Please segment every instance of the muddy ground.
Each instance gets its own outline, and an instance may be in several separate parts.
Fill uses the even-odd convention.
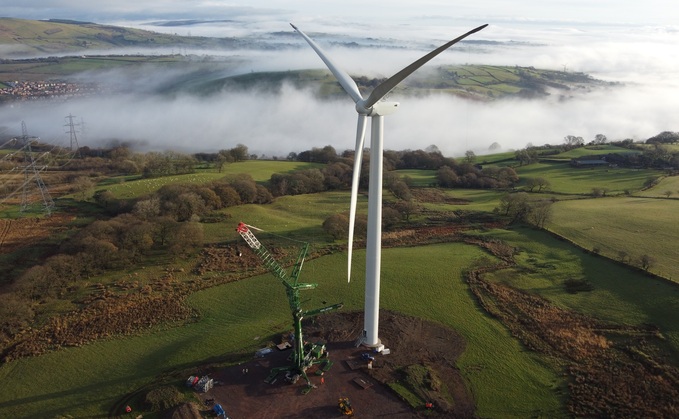
[[[202,396],[202,400],[211,399],[223,406],[232,419],[248,418],[324,418],[343,417],[338,408],[338,398],[348,397],[355,411],[355,417],[374,418],[384,417],[395,418],[444,417],[466,418],[474,416],[474,401],[455,365],[456,359],[464,350],[464,341],[456,332],[433,323],[387,311],[381,311],[380,339],[390,351],[388,355],[374,354],[373,368],[369,370],[367,363],[361,359],[361,354],[370,351],[363,347],[355,347],[355,341],[363,327],[361,313],[333,313],[317,317],[314,323],[306,324],[306,335],[310,341],[325,340],[333,366],[321,376],[316,374],[317,367],[308,370],[310,379],[315,388],[306,395],[302,391],[307,385],[303,379],[292,385],[281,378],[271,385],[264,382],[272,367],[285,366],[291,350],[277,351],[265,357],[214,372],[211,376],[220,384]],[[413,409],[384,383],[396,381],[401,368],[412,364],[422,364],[433,370],[441,381],[445,382],[449,393],[455,399],[453,405],[435,392],[428,392],[434,409],[426,409],[424,404]],[[177,413],[175,418],[188,417]]]

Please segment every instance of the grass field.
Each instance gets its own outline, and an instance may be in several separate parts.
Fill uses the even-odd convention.
[[[552,158],[568,160],[588,156],[604,155],[612,153],[623,154],[631,153],[639,155],[640,151],[627,149],[612,145],[602,144],[604,145],[578,147],[568,151],[562,152]]]
[[[93,417],[106,414],[114,398],[132,391],[154,380],[158,374],[190,367],[207,360],[217,361],[227,353],[250,353],[267,342],[269,337],[288,328],[288,313],[282,287],[274,286],[275,278],[265,275],[195,293],[188,301],[202,314],[197,322],[178,327],[161,328],[138,336],[102,341],[79,348],[71,348],[34,358],[16,361],[0,367],[0,382],[14,384],[0,393],[0,417],[52,416],[69,413],[75,417]],[[472,261],[484,255],[479,249],[461,244],[448,244],[413,248],[384,249],[382,307],[431,320],[454,328],[468,340],[467,350],[458,364],[477,399],[479,417],[561,416],[558,390],[564,385],[557,371],[552,371],[538,357],[522,348],[501,325],[479,310],[462,279],[461,272]],[[665,282],[651,279],[576,249],[543,233],[528,228],[511,231],[500,230],[484,233],[501,239],[520,249],[519,263],[532,268],[532,272],[509,270],[497,274],[495,279],[542,295],[559,304],[610,321],[629,324],[652,322],[660,327],[675,352],[679,346],[677,288]],[[344,281],[345,254],[338,254],[311,261],[305,265],[302,280],[321,284],[310,296],[313,301],[344,301],[346,310],[361,310],[363,289],[361,268],[364,251],[358,251],[354,269],[357,274],[350,285]],[[595,291],[573,295],[563,292],[562,281],[569,277],[587,277],[594,285]]]
[[[644,183],[649,177],[657,176],[658,172],[651,170],[636,170],[617,168],[600,167],[592,168],[573,168],[565,163],[537,163],[515,168],[521,179],[519,186],[523,184],[526,178],[533,178],[542,177],[550,182],[550,191],[565,194],[591,194],[593,188],[599,188],[607,190],[609,195],[617,195],[625,193],[625,191],[636,192],[642,189]]]
[[[659,197],[666,198],[675,198],[679,197],[679,176],[667,176],[662,178],[658,184],[651,188],[646,190],[641,191],[635,194],[639,196],[659,198]]]
[[[113,182],[98,186],[97,190],[107,189],[120,199],[136,198],[154,192],[165,185],[176,183],[191,183],[200,184],[240,174],[248,174],[257,182],[268,181],[273,173],[284,173],[303,169],[320,167],[320,164],[284,161],[250,160],[226,165],[220,174],[216,169],[202,169],[190,174],[145,179],[139,177],[131,179],[124,177],[114,178]],[[118,179],[119,183],[114,182]]]
[[[407,177],[410,178],[412,187],[427,187],[432,185],[436,183],[436,170],[427,170],[407,169],[394,171],[397,174],[403,178]]]
[[[620,252],[626,252],[634,264],[638,266],[638,258],[645,254],[652,256],[657,261],[650,267],[652,272],[679,282],[679,257],[673,245],[679,235],[679,225],[676,221],[676,215],[679,210],[679,201],[672,199],[636,198],[632,197],[607,198],[566,201],[559,202],[553,206],[553,220],[547,224],[547,228],[587,249],[598,248],[602,254],[617,261]]]
[[[231,239],[237,238],[235,228],[240,221],[260,228],[272,233],[298,240],[324,244],[331,240],[330,236],[322,230],[322,222],[330,215],[348,211],[350,197],[349,192],[326,192],[317,194],[279,197],[270,205],[246,205],[227,208],[224,212],[230,215],[232,222],[228,230]],[[205,224],[206,241],[225,241],[222,223],[212,225]],[[367,213],[367,197],[359,194],[358,205],[358,213]]]
[[[208,360],[216,360],[228,353],[250,353],[268,342],[269,336],[289,329],[289,315],[283,289],[269,274],[195,293],[189,301],[202,315],[197,322],[178,327],[161,329],[138,336],[102,341],[79,348],[70,348],[38,357],[16,361],[0,366],[0,382],[13,384],[0,393],[0,417],[50,417],[67,414],[76,417],[103,417],[115,399],[148,383],[160,373],[187,368]],[[478,400],[480,416],[497,418],[500,413],[523,418],[539,411],[559,410],[559,400],[553,389],[560,379],[535,356],[523,350],[500,324],[483,313],[472,300],[460,273],[469,261],[481,256],[480,249],[460,244],[384,250],[382,307],[435,321],[455,328],[468,339],[468,347],[459,365]],[[351,284],[347,284],[344,274],[345,255],[337,254],[306,263],[302,280],[320,283],[319,288],[309,294],[313,303],[323,301],[344,301],[346,310],[360,310],[362,306],[363,284],[359,273]],[[355,260],[357,273],[365,252],[359,251]],[[490,352],[503,354],[496,357],[487,357]]]
[[[77,417],[105,417],[113,403],[124,395],[154,382],[158,376],[178,371],[191,373],[194,366],[207,362],[223,362],[229,354],[249,354],[291,327],[283,288],[268,274],[198,292],[187,300],[201,317],[180,327],[163,326],[135,336],[103,340],[77,348],[68,348],[37,357],[0,365],[0,417],[54,417],[62,414]],[[563,417],[564,372],[553,369],[552,364],[522,346],[505,327],[480,309],[463,279],[464,270],[485,254],[477,247],[456,243],[383,250],[381,307],[433,321],[454,329],[467,339],[467,348],[457,364],[476,399],[478,417]],[[615,323],[628,324],[652,323],[659,327],[675,360],[679,358],[679,287],[584,251],[537,230],[518,228],[479,232],[504,241],[518,249],[518,266],[486,276],[542,296],[559,305]],[[672,248],[679,231],[673,216],[679,209],[679,200],[635,196],[557,201],[548,228],[587,249],[598,248],[602,255],[615,259],[621,249],[634,258],[645,252],[658,259],[651,270],[669,278],[679,278],[678,258]],[[267,236],[278,235],[322,245],[334,242],[320,227],[326,216],[348,210],[349,193],[345,191],[282,197],[269,205],[245,205],[222,210],[232,216],[228,221],[204,225],[207,243],[236,240],[235,227],[240,220],[264,229]],[[339,253],[306,262],[301,280],[321,284],[310,296],[309,309],[322,301],[346,303],[344,310],[362,310],[364,251],[356,251],[352,284],[346,284],[346,254]],[[539,163],[521,168],[524,176],[534,175],[547,178],[556,192],[587,195],[593,187],[606,187],[613,191],[638,191],[647,177],[655,172],[605,169],[572,169],[568,165]],[[222,173],[203,169],[194,174],[166,178],[134,180],[102,186],[122,198],[137,197],[174,181],[200,183],[245,172],[261,183],[275,173],[316,166],[302,163],[253,161],[228,165]],[[425,204],[428,209],[443,211],[462,210],[491,212],[504,191],[451,189],[442,193],[468,202]],[[562,284],[570,278],[585,279],[593,284],[593,291],[569,295]],[[161,272],[168,261],[153,260],[142,274],[150,277]],[[433,176],[431,171],[399,171],[424,184]],[[187,279],[195,260],[177,261]],[[113,281],[121,273],[111,272],[90,281]],[[359,195],[359,212],[366,212],[367,197]],[[676,187],[661,183],[660,190]]]
[[[520,268],[500,271],[493,275],[494,279],[525,290],[542,295],[558,305],[608,321],[619,324],[634,325],[650,323],[658,326],[667,340],[668,346],[675,360],[679,360],[679,286],[670,282],[632,271],[619,264],[580,250],[543,232],[527,228],[520,228],[510,231],[498,231],[489,233],[519,248],[521,252],[517,258]],[[564,292],[563,281],[571,278],[583,278],[590,282],[594,288],[591,292],[571,293]],[[577,213],[574,207],[568,212]],[[582,201],[568,203],[582,203]]]

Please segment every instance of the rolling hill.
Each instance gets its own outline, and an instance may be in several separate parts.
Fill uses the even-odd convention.
[[[537,69],[531,67],[476,65],[457,65],[439,66],[421,72],[404,81],[395,91],[407,95],[420,95],[439,92],[477,100],[490,100],[514,97],[531,99],[555,95],[561,98],[567,98],[574,95],[609,86],[615,84],[595,79],[585,73],[571,73],[560,71]],[[289,83],[301,88],[316,86],[321,96],[344,96],[343,91],[330,72],[323,70],[303,70],[279,72],[259,72],[203,81],[194,79],[190,87],[191,91],[206,92],[215,92],[226,88],[247,90],[255,88],[270,91],[278,91],[284,83]],[[372,79],[360,76],[353,76],[362,91],[370,91],[385,79]],[[187,86],[178,86],[179,91]]]
[[[42,56],[52,54],[59,55],[71,53],[78,54],[88,50],[107,50],[132,47],[139,48],[157,48],[179,46],[190,46],[208,48],[231,48],[238,46],[239,40],[228,38],[187,37],[152,32],[143,30],[84,22],[63,20],[54,20],[38,21],[9,18],[0,18],[0,46],[4,51],[3,56],[19,58],[38,55]]]
[[[121,27],[84,22],[56,20],[34,21],[0,17],[0,49],[5,57],[17,57],[0,61],[0,81],[21,80],[46,80],[63,79],[85,71],[105,71],[112,68],[135,68],[143,65],[148,68],[179,69],[181,74],[167,85],[157,87],[158,93],[189,92],[206,95],[226,88],[247,90],[254,88],[269,91],[278,91],[285,82],[300,88],[315,88],[322,97],[342,95],[341,89],[330,73],[324,70],[261,71],[225,76],[224,69],[240,63],[243,57],[218,57],[195,59],[188,55],[176,55],[171,52],[176,48],[195,48],[210,50],[281,48],[281,44],[271,45],[249,38],[218,38],[177,36]],[[530,67],[478,65],[450,65],[431,68],[414,75],[398,88],[402,94],[419,95],[435,92],[445,93],[478,100],[491,100],[509,97],[538,98],[553,95],[564,98],[613,85],[583,73],[538,69]],[[383,80],[360,75],[353,75],[362,90],[371,90]],[[140,50],[149,50],[148,55],[140,54]],[[32,55],[39,58],[20,58]]]

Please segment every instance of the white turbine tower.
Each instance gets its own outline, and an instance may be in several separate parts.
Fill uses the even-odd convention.
[[[363,98],[354,80],[343,70],[339,68],[315,42],[295,26],[290,24],[299,33],[316,52],[355,103],[355,108],[358,114],[358,120],[350,205],[350,213],[348,247],[348,281],[351,275],[352,251],[358,188],[367,117],[371,117],[371,136],[368,203],[368,218],[366,252],[366,274],[364,320],[362,343],[367,346],[377,346],[381,343],[378,337],[381,256],[382,187],[383,171],[383,136],[384,116],[396,111],[400,103],[383,101],[384,97],[408,76],[446,49],[470,35],[484,29],[487,24],[478,27],[448,42],[412,63],[376,87],[367,99]]]

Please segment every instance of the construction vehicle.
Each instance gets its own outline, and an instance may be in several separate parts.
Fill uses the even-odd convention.
[[[304,311],[301,306],[300,291],[315,289],[318,284],[308,283],[299,283],[299,276],[309,248],[309,244],[304,242],[298,258],[289,275],[278,263],[271,254],[259,241],[252,232],[251,229],[261,230],[241,222],[237,227],[237,231],[249,246],[259,257],[265,266],[285,287],[293,319],[294,335],[292,361],[292,365],[272,369],[270,374],[265,381],[273,383],[281,372],[285,372],[286,380],[291,383],[297,382],[301,377],[307,381],[307,392],[313,387],[306,373],[307,369],[313,365],[323,363],[326,369],[332,364],[327,358],[327,351],[324,343],[308,343],[304,341],[302,330],[302,320],[306,317],[311,317],[341,308],[343,303],[336,304],[316,309]]]
[[[342,415],[348,416],[352,416],[354,415],[354,411],[347,397],[344,397],[339,399],[338,403],[338,407]]]

